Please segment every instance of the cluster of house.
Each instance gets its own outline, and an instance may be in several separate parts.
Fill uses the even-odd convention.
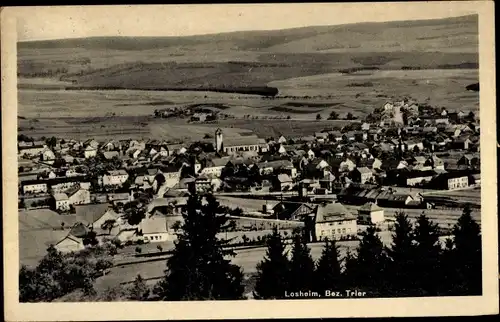
[[[340,202],[325,202],[318,205],[299,202],[284,201],[279,203],[273,208],[274,216],[282,220],[288,220],[301,221],[305,223],[306,230],[309,234],[311,241],[315,241],[327,239],[332,240],[338,240],[346,238],[355,238],[358,234],[358,224],[368,224],[379,225],[385,222],[384,209],[372,202],[368,202],[358,209],[356,214],[350,211]]]
[[[452,190],[480,185],[479,121],[472,121],[469,114],[444,111],[420,113],[418,106],[402,102],[398,104],[387,103],[382,109],[394,119],[402,118],[402,124],[379,122],[354,123],[340,130],[326,129],[308,136],[271,138],[263,139],[254,135],[225,137],[222,129],[216,129],[214,143],[206,140],[188,145],[156,140],[111,140],[101,143],[93,139],[82,142],[76,140],[34,141],[18,141],[20,207],[51,207],[60,212],[67,212],[77,206],[94,203],[107,203],[122,206],[134,200],[136,193],[149,192],[152,207],[142,230],[147,241],[161,241],[167,238],[167,226],[163,214],[180,215],[187,202],[186,196],[195,191],[199,193],[219,191],[257,193],[296,191],[301,196],[336,193],[340,202],[366,204],[372,214],[385,202],[407,207],[423,204],[420,196],[402,195],[380,188],[384,186],[397,186]],[[353,234],[357,232],[350,219],[338,219],[346,217],[341,203],[315,209],[315,234],[319,237],[334,234]],[[121,215],[107,211],[102,220],[112,220],[119,227],[116,236],[127,236],[128,226],[120,224]],[[377,221],[380,215],[370,215],[371,221]],[[129,231],[138,231],[137,226]]]

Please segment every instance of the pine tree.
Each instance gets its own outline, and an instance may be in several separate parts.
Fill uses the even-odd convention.
[[[339,289],[341,281],[341,269],[339,257],[339,251],[336,244],[335,240],[330,241],[327,239],[320,258],[318,261],[315,273],[315,288],[320,294],[324,294],[324,291],[327,290]]]
[[[419,295],[436,296],[438,295],[438,287],[442,282],[444,275],[440,265],[442,251],[439,239],[439,230],[437,225],[432,222],[423,214],[417,219],[416,226],[414,232],[414,238],[416,243],[415,248],[413,265],[415,274],[413,276],[416,286]]]
[[[459,295],[480,295],[482,292],[482,261],[481,234],[479,225],[472,219],[470,206],[468,204],[464,209],[462,216],[458,220],[453,230],[455,246],[453,260],[456,268],[457,278],[456,284],[458,287],[457,291]]]
[[[413,269],[415,260],[413,241],[413,227],[405,213],[400,212],[396,214],[396,220],[392,237],[392,244],[388,252],[390,258],[389,271],[387,276],[390,280],[391,288],[396,294],[408,296],[413,295],[415,273]]]
[[[290,263],[290,272],[289,279],[291,291],[310,290],[313,288],[313,281],[315,270],[315,265],[310,253],[310,250],[307,245],[305,237],[302,231],[294,233],[293,240],[292,257]]]
[[[240,267],[232,264],[225,256],[235,256],[234,252],[222,249],[227,242],[218,238],[217,234],[225,229],[227,215],[218,215],[219,205],[212,195],[206,195],[206,204],[202,205],[201,198],[193,194],[188,201],[188,209],[184,216],[184,223],[172,256],[167,261],[167,269],[165,278],[157,284],[154,290],[157,299],[164,300],[234,300],[243,298],[244,285],[242,285],[243,275]]]
[[[273,233],[266,238],[267,251],[264,260],[257,264],[257,279],[254,293],[254,297],[260,299],[278,299],[284,297],[285,293],[289,288],[289,272],[290,264],[285,249],[285,245],[281,237],[276,228],[274,228]]]
[[[129,295],[128,297],[132,300],[139,301],[143,301],[148,299],[150,291],[144,280],[140,274],[139,274],[134,281],[132,286],[129,290]]]
[[[383,244],[376,232],[376,227],[371,224],[363,234],[363,236],[357,249],[357,256],[346,261],[347,274],[349,277],[350,284],[349,286],[353,288],[370,289],[372,293],[386,291],[387,287],[385,279],[386,279],[387,267],[387,256],[385,252]]]

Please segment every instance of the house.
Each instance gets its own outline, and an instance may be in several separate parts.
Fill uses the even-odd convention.
[[[420,171],[416,170],[418,171],[408,171],[404,172],[401,174],[402,184],[408,186],[414,186],[430,182],[434,177],[437,174],[432,170],[424,171]]]
[[[277,191],[283,191],[290,190],[293,186],[293,181],[291,177],[287,174],[280,174],[278,175],[277,175],[274,181],[274,189]]]
[[[286,220],[303,221],[305,216],[309,216],[313,213],[315,209],[311,206],[307,204],[298,202],[280,202],[273,207],[273,219]]]
[[[348,237],[352,237],[357,235],[357,221],[355,216],[351,213],[340,203],[320,204],[316,209],[314,218],[315,226],[315,240],[323,240],[327,238],[331,240],[337,240]]]
[[[348,158],[347,159],[341,162],[339,167],[339,171],[342,172],[352,172],[356,167],[356,163]]]
[[[469,150],[469,149],[473,142],[467,137],[460,137],[456,139],[451,143],[451,147],[454,149]]]
[[[60,252],[63,253],[67,253],[80,251],[84,249],[85,249],[85,247],[81,238],[76,237],[70,233],[64,238],[54,245],[55,249]]]
[[[125,170],[121,169],[119,170],[113,170],[107,171],[107,175],[106,173],[102,178],[102,185],[105,186],[120,186],[127,181],[129,177],[128,173]]]
[[[54,152],[48,148],[46,148],[42,151],[41,156],[42,160],[44,161],[48,161],[55,160],[56,157],[55,156]]]
[[[465,166],[469,167],[476,168],[480,167],[480,158],[478,153],[474,153],[470,154],[465,154],[458,160],[457,165]]]
[[[288,141],[286,139],[283,135],[279,137],[278,142],[280,144],[284,144]]]
[[[444,165],[444,161],[438,157],[434,155],[431,155],[426,161],[425,166],[429,166],[432,168],[430,169],[439,170],[445,170]]]
[[[370,129],[370,124],[366,122],[364,122],[361,126],[361,130],[364,131],[369,131]]]
[[[222,172],[222,171],[229,160],[229,157],[225,157],[221,158],[215,158],[211,160],[206,161],[206,165],[202,169],[200,173],[202,175],[207,175],[214,176],[219,178],[221,176]]]
[[[54,205],[56,210],[67,211],[70,209],[70,205],[68,196],[64,193],[56,193],[53,195],[54,201]]]
[[[385,218],[384,217],[384,209],[380,207],[375,203],[371,202],[368,202],[358,209],[358,219],[361,223],[376,224],[383,222],[384,222]]]
[[[328,132],[329,138],[332,142],[333,141],[339,142],[342,141],[343,136],[341,132],[339,131],[330,131]]]
[[[95,150],[97,150],[99,146],[99,143],[94,139],[89,139],[87,140],[83,143],[84,148],[85,147],[90,147],[94,149]]]
[[[324,143],[328,141],[328,133],[326,132],[316,132],[315,135],[316,140],[320,143]]]
[[[103,214],[93,220],[93,222],[89,223],[89,227],[98,235],[117,235],[120,230],[119,226],[120,222],[119,220],[120,216],[112,209],[108,208]]]
[[[449,190],[460,189],[465,188],[469,186],[469,178],[468,174],[460,173],[455,173],[452,172],[448,173],[444,173],[439,175],[431,182],[432,186],[438,189]]]
[[[65,191],[66,195],[68,196],[68,200],[70,205],[77,205],[90,204],[91,200],[90,195],[90,191],[86,189],[83,189],[80,184],[77,184]]]
[[[119,144],[113,140],[111,140],[109,141],[104,143],[101,148],[105,151],[112,151],[119,148]]]
[[[35,142],[29,142],[29,143],[22,145],[18,145],[18,156],[21,157],[31,157],[36,156],[40,154],[46,149],[46,145],[44,144],[35,144]]]
[[[307,152],[307,155],[309,159],[314,159],[315,157],[315,155],[314,150],[313,152],[310,148]]]
[[[47,183],[40,180],[26,180],[21,183],[23,195],[24,194],[46,193],[48,191],[48,187]]]
[[[168,229],[167,222],[167,218],[163,216],[150,216],[152,217],[147,217],[143,219],[139,225],[139,231],[141,232],[143,240],[146,242],[154,243],[159,242],[164,242],[170,240],[170,235]]]
[[[84,151],[84,155],[85,159],[86,159],[98,156],[97,155],[97,149],[91,146],[87,146]]]
[[[103,155],[106,160],[110,160],[114,158],[115,157],[119,157],[120,155],[121,154],[117,151],[105,151],[104,150]]]
[[[373,178],[373,173],[369,168],[365,167],[358,167],[352,171],[351,177],[353,181],[359,183],[364,184],[370,182]]]
[[[286,155],[287,153],[286,149],[285,149],[284,145],[281,144],[278,150],[278,153],[282,155]]]
[[[422,151],[424,149],[423,142],[419,141],[409,140],[403,143],[405,147],[401,150],[404,151],[415,151],[417,148],[419,152],[420,151]]]
[[[273,161],[261,162],[254,165],[258,167],[260,175],[267,175],[278,172],[288,172],[289,175],[293,178],[297,176],[297,171],[292,162],[288,160],[277,160]]]

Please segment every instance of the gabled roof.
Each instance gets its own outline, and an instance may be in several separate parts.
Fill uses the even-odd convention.
[[[360,167],[356,168],[357,171],[362,174],[372,173],[372,172],[369,168],[365,167]]]
[[[362,211],[367,211],[371,212],[383,210],[384,209],[380,207],[376,204],[372,202],[369,202],[363,205],[363,206],[358,209]]]
[[[108,176],[109,175],[116,176],[122,175],[126,175],[128,174],[125,170],[121,169],[119,170],[111,170],[107,171]]]
[[[356,217],[350,212],[340,203],[331,203],[324,205],[319,205],[316,210],[316,223],[337,221],[350,220],[356,219]]]
[[[278,180],[283,183],[284,182],[290,182],[292,181],[291,177],[287,174],[279,174],[278,176]]]
[[[140,224],[140,228],[143,234],[147,234],[162,233],[168,232],[167,223],[167,218],[162,216],[153,216],[143,219],[143,220]]]
[[[59,201],[68,200],[68,197],[66,193],[55,193],[53,196],[56,201]]]

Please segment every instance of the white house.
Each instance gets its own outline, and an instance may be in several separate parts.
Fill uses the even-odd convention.
[[[105,186],[119,186],[126,182],[129,176],[127,172],[125,170],[121,169],[120,170],[116,170],[108,171],[102,178],[102,185]]]
[[[142,233],[143,239],[146,242],[154,243],[157,242],[164,242],[170,240],[170,235],[168,229],[167,222],[167,218],[162,216],[151,216],[143,219],[139,225],[139,229]]]
[[[359,209],[358,210],[358,218],[361,223],[368,223],[375,224],[379,223],[384,222],[385,218],[384,217],[384,209],[380,207],[376,204],[371,202],[368,202]]]
[[[86,147],[84,151],[84,156],[86,159],[94,157],[98,156],[97,155],[97,149],[89,145],[89,146]]]
[[[48,190],[47,184],[43,182],[36,181],[36,182],[29,183],[23,184],[23,192],[24,194],[31,193],[46,193]]]
[[[46,161],[55,160],[55,155],[53,151],[48,148],[45,148],[42,152],[42,160]]]
[[[54,244],[55,249],[62,253],[66,253],[79,251],[85,249],[82,239],[76,237],[70,234],[68,234],[65,238],[60,241],[55,245]]]
[[[321,204],[317,207],[315,215],[315,232],[317,240],[323,240],[327,238],[331,240],[333,239],[337,240],[343,237],[353,236],[357,236],[357,222],[356,217],[351,213],[340,203]]]
[[[69,210],[70,206],[69,199],[66,193],[55,193],[53,196],[53,197],[55,201],[55,209],[58,210],[66,211]]]

